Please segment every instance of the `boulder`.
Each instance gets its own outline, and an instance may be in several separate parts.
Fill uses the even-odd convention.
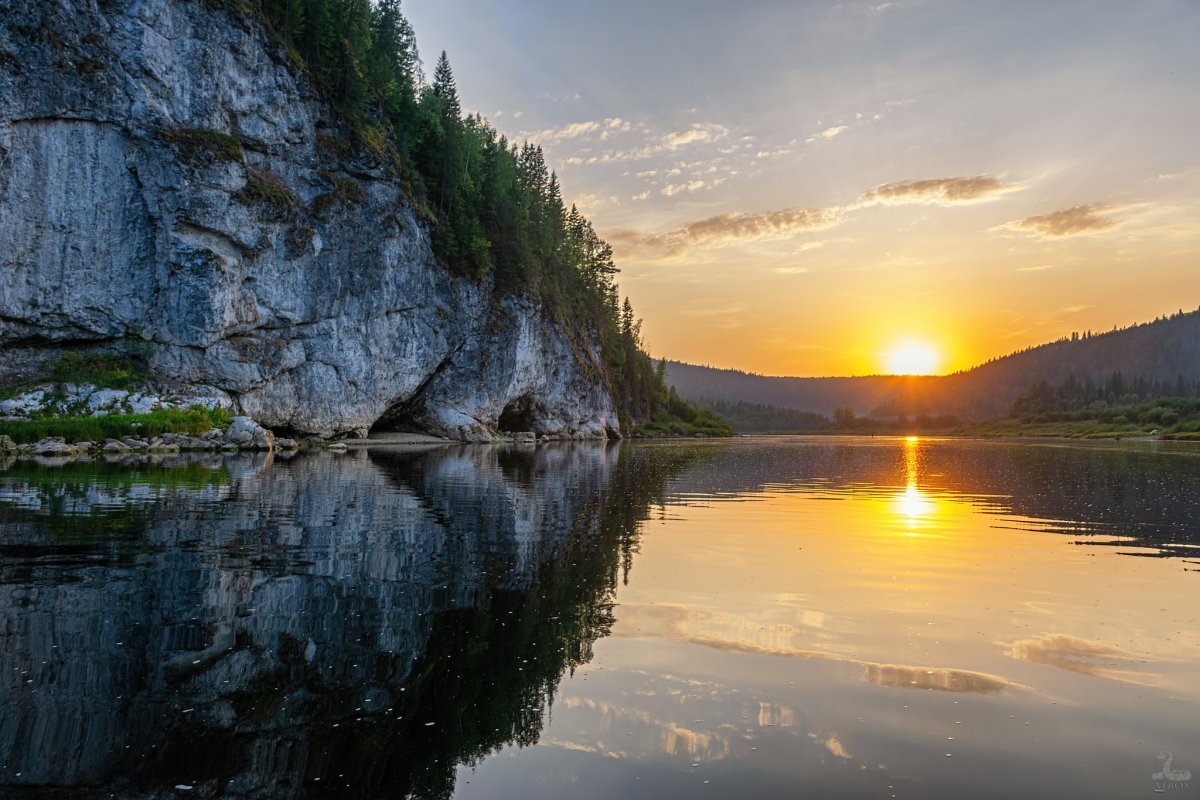
[[[33,454],[41,456],[68,456],[75,455],[77,451],[73,445],[68,444],[60,437],[45,439],[38,442],[33,449]]]
[[[271,450],[274,446],[274,436],[271,431],[266,429],[247,416],[238,416],[233,419],[222,440],[225,445],[232,445],[244,449]]]

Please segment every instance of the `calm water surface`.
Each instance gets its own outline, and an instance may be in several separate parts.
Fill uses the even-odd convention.
[[[292,460],[245,456],[64,464],[0,461],[0,795],[7,797],[446,797],[474,798],[1081,797],[1200,797],[1200,449],[1153,443],[1073,445],[890,439],[777,439],[569,445],[536,449],[465,446],[295,456]]]

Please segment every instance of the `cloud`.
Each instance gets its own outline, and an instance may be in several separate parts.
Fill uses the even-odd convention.
[[[788,147],[781,147],[774,150],[759,150],[755,155],[755,159],[781,158],[789,155],[792,153],[792,149]]]
[[[786,209],[757,214],[749,213],[728,213],[696,221],[662,234],[647,234],[636,231],[619,231],[609,237],[616,248],[625,250],[627,254],[664,257],[675,256],[692,247],[716,248],[752,241],[789,238],[804,232],[827,229],[839,224],[842,215],[840,209],[809,208],[805,209]]]
[[[582,96],[578,92],[562,96],[555,96],[547,92],[543,92],[536,96],[538,100],[548,102],[553,104],[566,103],[578,103],[582,100]]]
[[[714,248],[760,240],[787,239],[806,232],[829,229],[841,224],[848,212],[877,205],[900,205],[921,204],[946,206],[957,204],[983,202],[1021,187],[986,176],[921,180],[881,185],[865,193],[852,205],[822,208],[786,209],[761,213],[727,213],[692,222],[667,232],[656,234],[633,230],[618,231],[609,235],[614,246],[625,256],[660,258],[677,256],[689,248]],[[698,179],[667,185],[658,190],[665,197],[721,185],[727,177],[706,181]],[[678,173],[674,168],[667,175]]]
[[[712,123],[695,123],[690,128],[680,131],[671,132],[665,135],[662,140],[662,147],[673,151],[691,144],[716,141],[725,138],[729,132],[725,126]]]
[[[669,197],[682,192],[693,192],[702,189],[708,184],[703,180],[694,180],[686,183],[676,184],[669,184],[663,187],[660,191],[661,194]]]
[[[855,205],[859,207],[881,204],[892,205],[908,205],[915,204],[938,205],[984,202],[1021,188],[1018,184],[1005,183],[988,176],[931,179],[884,184],[864,193]]]
[[[809,270],[805,267],[801,267],[792,266],[788,267],[779,267],[773,270],[778,274],[806,274]]]
[[[834,138],[849,129],[849,125],[838,125],[829,127],[804,139],[805,144],[811,144],[821,140],[828,140]]]
[[[1122,207],[1108,203],[1094,203],[1025,218],[1009,222],[999,227],[1015,232],[1032,234],[1044,238],[1057,238],[1098,233],[1120,225],[1122,221],[1106,214]]]
[[[587,136],[599,132],[602,140],[611,132],[623,132],[631,129],[631,125],[628,121],[615,117],[599,121],[591,120],[571,123],[559,128],[549,129],[532,134],[529,138],[540,143],[550,143]]]
[[[1042,264],[1038,265],[1034,265],[1016,268],[1016,271],[1021,272],[1037,272],[1046,271],[1054,268],[1054,265],[1050,264]]]

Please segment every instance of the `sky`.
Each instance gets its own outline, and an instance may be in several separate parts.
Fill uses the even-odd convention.
[[[775,0],[610,0],[600,3],[524,0],[404,0],[427,70],[447,50],[464,108],[479,112],[510,139],[538,141],[561,179],[565,201],[576,203],[617,252],[621,291],[632,299],[651,355],[772,375],[872,374],[891,371],[954,371],[1076,331],[1105,330],[1200,306],[1200,2],[1193,0],[980,3],[925,0],[806,2]]]

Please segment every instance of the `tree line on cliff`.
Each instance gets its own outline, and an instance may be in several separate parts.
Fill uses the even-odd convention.
[[[431,79],[427,79],[418,53],[415,33],[395,0],[205,0],[262,22],[272,39],[310,79],[336,111],[356,152],[368,153],[408,187],[412,204],[431,223],[434,252],[447,268],[473,279],[491,281],[498,293],[521,292],[539,297],[549,313],[577,332],[591,329],[599,337],[603,370],[625,429],[673,414],[668,391],[645,350],[631,303],[620,298],[612,247],[601,238],[585,215],[564,201],[559,180],[537,144],[511,142],[479,115],[463,113],[447,53],[439,55]]]

